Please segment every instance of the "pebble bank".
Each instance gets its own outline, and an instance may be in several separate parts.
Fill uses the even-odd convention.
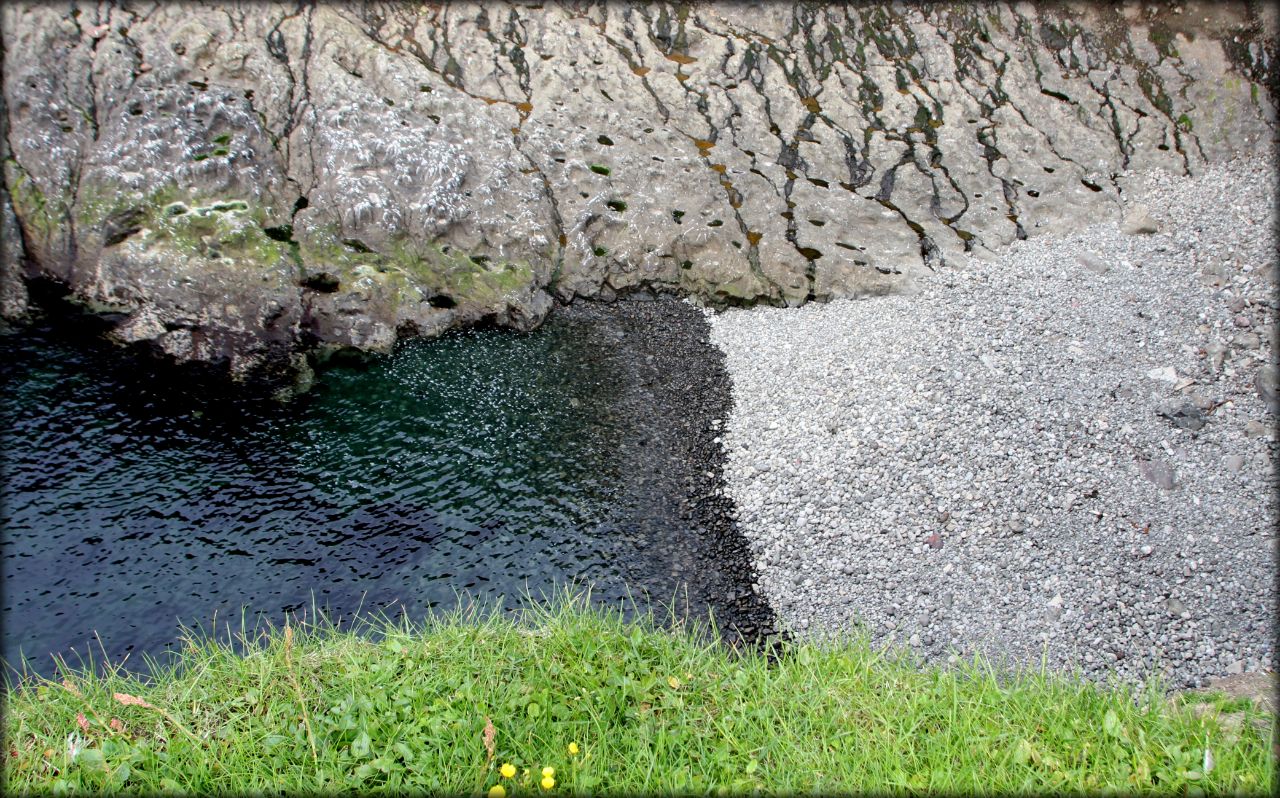
[[[758,588],[774,608],[781,626],[803,636],[831,634],[862,624],[879,641],[909,646],[931,662],[980,653],[1011,666],[1033,665],[1136,680],[1160,673],[1170,686],[1195,686],[1215,676],[1272,668],[1276,609],[1276,183],[1272,157],[1261,156],[1182,177],[1162,173],[1121,176],[1125,214],[1067,234],[1037,236],[922,276],[909,294],[801,306],[727,311],[712,316],[712,338],[725,351],[736,406],[719,440],[726,452],[725,480],[753,556]]]

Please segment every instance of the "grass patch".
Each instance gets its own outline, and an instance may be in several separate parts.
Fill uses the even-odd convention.
[[[949,670],[923,668],[908,658],[874,649],[865,639],[787,646],[773,662],[756,652],[735,652],[694,629],[663,630],[649,615],[628,621],[617,611],[590,608],[585,597],[566,595],[514,619],[472,609],[418,623],[382,621],[352,633],[321,623],[245,635],[238,647],[190,635],[180,657],[145,679],[81,666],[58,681],[28,680],[8,688],[4,789],[8,794],[68,790],[234,792],[376,789],[481,794],[500,784],[506,795],[543,792],[544,768],[554,768],[552,791],[579,793],[874,791],[1011,792],[1240,790],[1269,793],[1275,774],[1268,738],[1247,724],[1235,733],[1169,704],[1155,688],[1136,694],[1042,673],[1000,674],[978,660]],[[1205,772],[1205,748],[1216,764]]]

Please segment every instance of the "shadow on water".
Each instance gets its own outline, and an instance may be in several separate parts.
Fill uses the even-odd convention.
[[[360,610],[415,616],[456,606],[460,597],[511,608],[571,581],[592,583],[594,600],[607,604],[686,597],[682,609],[697,616],[713,609],[720,624],[750,635],[767,625],[767,614],[750,590],[751,573],[716,486],[720,469],[707,439],[710,419],[728,412],[728,384],[696,311],[674,301],[560,312],[537,332],[469,331],[402,345],[395,353],[327,368],[311,393],[286,406],[187,382],[162,368],[46,327],[0,338],[3,474],[4,659],[49,673],[55,653],[73,662],[101,641],[110,660],[160,654],[175,644],[179,623],[208,627],[213,618],[238,621],[245,607],[274,620],[315,607],[338,619]]]

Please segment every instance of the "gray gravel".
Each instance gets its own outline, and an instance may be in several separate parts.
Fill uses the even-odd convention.
[[[1160,174],[1124,176],[1128,219],[1149,214],[1158,231],[1112,219],[1070,235],[1037,237],[921,277],[914,295],[716,313],[712,338],[726,353],[736,407],[720,439],[727,452],[726,483],[752,550],[761,591],[786,629],[817,636],[863,625],[877,641],[910,646],[932,662],[980,652],[1008,665],[1036,664],[1135,681],[1161,672],[1171,686],[1197,686],[1213,676],[1272,668],[1276,564],[1276,194],[1271,157],[1210,168],[1195,179]]]

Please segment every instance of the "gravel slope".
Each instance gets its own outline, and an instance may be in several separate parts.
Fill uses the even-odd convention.
[[[736,406],[721,440],[727,452],[726,483],[754,557],[759,586],[785,628],[816,635],[863,624],[880,640],[898,641],[937,661],[979,650],[1013,665],[1036,663],[1135,680],[1160,671],[1175,686],[1199,685],[1212,676],[1272,667],[1276,569],[1275,424],[1276,220],[1273,157],[1208,169],[1196,178],[1148,175],[1126,177],[1126,199],[1146,204],[1160,229],[1154,234],[1127,233],[1111,220],[1066,236],[1039,237],[921,278],[915,295],[724,312],[712,319],[712,338],[726,353]]]

